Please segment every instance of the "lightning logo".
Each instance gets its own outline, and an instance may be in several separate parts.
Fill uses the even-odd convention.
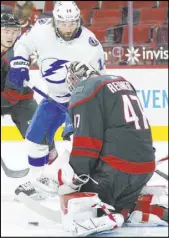
[[[44,71],[43,77],[50,76],[54,74],[55,74],[55,72],[59,69],[63,68],[66,63],[70,61],[64,60],[57,60],[51,64],[50,65],[51,68]]]

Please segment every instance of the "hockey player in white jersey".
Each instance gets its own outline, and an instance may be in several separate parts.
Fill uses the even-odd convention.
[[[65,82],[67,71],[67,66],[73,61],[81,61],[89,63],[93,67],[101,73],[104,72],[104,52],[102,46],[93,33],[81,25],[80,11],[75,2],[71,1],[57,1],[53,11],[53,17],[49,19],[39,19],[32,29],[21,37],[16,44],[14,50],[14,57],[10,63],[11,68],[8,75],[9,81],[19,88],[23,87],[25,79],[28,83],[30,79],[29,72],[29,57],[35,50],[38,54],[38,62],[42,77],[46,84],[49,97],[48,99],[43,99],[35,113],[26,135],[26,141],[28,148],[28,159],[31,170],[32,181],[19,186],[14,192],[18,195],[21,191],[31,196],[36,198],[39,196],[35,189],[34,184],[39,183],[44,183],[45,179],[41,179],[41,175],[45,164],[47,164],[49,159],[49,154],[47,142],[51,143],[58,128],[64,123],[66,113],[60,109],[59,104],[66,108],[67,108],[70,96],[68,87]]]

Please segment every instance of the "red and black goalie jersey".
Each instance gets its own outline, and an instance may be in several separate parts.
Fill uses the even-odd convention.
[[[142,174],[154,172],[155,167],[155,159],[152,141],[152,136],[149,123],[146,117],[139,99],[133,86],[123,78],[107,75],[88,79],[79,83],[78,87],[74,91],[71,97],[70,106],[70,114],[74,127],[74,133],[73,146],[70,159],[70,163],[78,175],[83,174],[91,174],[93,169],[97,167],[98,160],[102,160],[113,168],[126,173],[137,174]]]

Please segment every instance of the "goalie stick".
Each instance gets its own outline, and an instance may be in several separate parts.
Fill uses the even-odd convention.
[[[29,172],[29,168],[28,168],[21,170],[12,170],[7,167],[2,158],[1,156],[1,165],[7,177],[16,178],[20,178],[26,176]]]
[[[51,209],[52,208],[47,207],[40,203],[36,200],[31,199],[30,197],[23,193],[20,193],[18,196],[19,201],[23,202],[29,209],[31,209],[40,215],[50,220],[55,222],[56,224],[60,224],[62,223],[61,218],[61,213],[60,211]],[[117,234],[116,231],[106,231],[102,232],[98,232],[88,235],[84,235],[92,237],[96,236],[100,234],[100,236],[106,236],[106,234],[110,236]],[[74,233],[74,237],[80,237],[79,235],[77,236]],[[36,222],[34,222],[35,224],[36,226]],[[28,223],[31,224],[31,222]],[[38,220],[37,223],[38,225]]]
[[[45,206],[37,201],[30,198],[30,197],[23,193],[20,193],[18,196],[19,201],[23,202],[29,209],[31,209],[40,215],[50,220],[55,222],[56,224],[61,223],[62,223],[61,216],[61,212],[57,210],[54,210],[50,208]],[[84,236],[91,236],[89,237],[100,235],[98,234],[105,236],[105,234],[113,235],[117,234],[115,230],[115,233],[112,229],[112,231],[108,231],[98,232],[100,231],[91,234],[89,235],[81,235]],[[75,235],[75,234],[72,236],[76,237],[80,237],[79,235]],[[30,222],[29,224],[31,224]],[[35,223],[36,225],[36,222]]]
[[[25,194],[21,192],[17,197],[19,201],[21,201],[26,206],[30,209],[34,211],[38,214],[48,219],[57,223],[61,223],[61,215],[60,211],[51,209],[51,208],[45,206],[39,202],[35,200],[34,200]]]

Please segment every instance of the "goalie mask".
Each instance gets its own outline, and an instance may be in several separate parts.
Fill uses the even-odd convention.
[[[66,77],[66,82],[69,88],[70,92],[71,92],[77,87],[78,83],[91,77],[99,76],[101,74],[93,68],[93,67],[88,64],[87,64],[80,62],[79,62],[76,61],[71,63],[69,68],[68,70],[67,79]]]
[[[56,34],[64,40],[66,41],[70,41],[73,40],[81,25],[81,22],[80,11],[75,2],[71,1],[57,1],[54,8],[53,13],[53,20],[56,33]]]

